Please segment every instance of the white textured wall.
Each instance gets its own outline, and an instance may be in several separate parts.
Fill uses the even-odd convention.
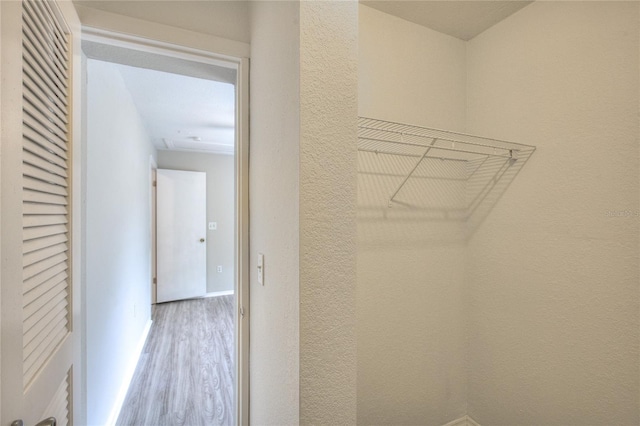
[[[358,111],[360,115],[411,124],[457,131],[465,131],[466,80],[465,59],[466,43],[458,39],[365,6],[359,5],[359,34]]]
[[[250,285],[250,367],[251,371],[250,402],[250,418],[254,425],[280,425],[297,424],[299,420],[299,211],[299,145],[300,129],[299,106],[299,5],[295,2],[256,2],[251,5],[251,52],[250,183],[251,204],[250,213],[250,256],[251,260]],[[265,286],[258,285],[256,271],[258,252],[265,255]]]
[[[482,425],[634,425],[639,424],[639,296],[638,243],[639,175],[638,170],[639,114],[639,18],[637,2],[535,2],[471,41],[468,47],[468,131],[535,145],[539,148],[470,242],[468,278],[471,298],[469,308],[470,345],[469,414]],[[609,217],[607,212],[629,210],[630,216]]]
[[[89,425],[105,425],[122,384],[122,374],[126,371],[150,316],[150,253],[151,247],[149,157],[155,153],[131,98],[117,69],[111,64],[89,59],[88,65],[87,145],[86,246],[86,327],[87,417]]]
[[[358,424],[420,424],[441,425],[466,414],[465,301],[465,256],[464,227],[459,223],[436,221],[394,221],[382,219],[386,204],[381,206],[379,220],[358,220]],[[360,6],[359,57],[359,115],[452,130],[465,130],[466,97],[465,42],[364,6]],[[358,184],[358,202],[360,208],[371,203],[369,195],[379,190],[379,180],[360,174]],[[381,155],[376,161],[386,161]]]
[[[300,9],[300,213],[300,424],[354,424],[356,420],[356,212],[356,161],[358,4],[354,1],[341,2],[300,2]]]
[[[251,5],[251,168],[250,172],[251,222],[251,419],[254,424],[355,424],[355,362],[355,126],[357,114],[357,4],[353,2],[256,2]],[[265,254],[265,285],[258,285],[255,266],[258,252]]]
[[[217,230],[206,230],[207,244],[207,292],[212,292],[234,290],[234,266],[235,228],[234,211],[235,196],[234,192],[235,168],[234,156],[159,150],[158,155],[158,167],[179,170],[205,172],[207,176],[207,222],[217,222]],[[217,272],[217,266],[222,266],[222,273]]]

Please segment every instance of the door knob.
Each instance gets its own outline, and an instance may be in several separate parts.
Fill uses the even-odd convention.
[[[206,241],[205,240],[204,238],[200,238],[200,242],[202,243]]]

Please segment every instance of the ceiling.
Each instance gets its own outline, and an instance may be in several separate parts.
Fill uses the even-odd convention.
[[[422,1],[390,0],[383,1],[373,0],[360,0],[360,3],[406,20],[452,36],[466,41],[471,39],[532,2],[521,0],[499,1],[486,1],[482,0],[472,1],[459,0],[437,1]]]
[[[231,154],[234,150],[235,93],[233,84],[225,83],[235,80],[235,75],[223,70],[200,69],[194,64],[169,64],[154,58],[129,57],[121,52],[101,52],[105,47],[82,45],[88,56],[108,56],[112,62],[140,66],[139,68],[123,65],[118,66],[155,146],[159,149],[181,150]],[[137,0],[118,1],[74,0],[75,4],[185,29],[242,41],[250,42],[248,1],[240,0],[222,1],[200,0],[141,1]],[[469,40],[532,2],[522,0],[496,1],[474,0],[421,1],[391,0],[360,0],[360,3],[406,20],[464,40]],[[175,72],[199,77],[208,76],[218,81],[175,74]],[[211,17],[215,17],[216,25],[212,25]]]
[[[243,0],[138,0],[74,0],[74,4],[100,10],[207,34],[250,43],[249,1]],[[494,1],[490,0],[446,0],[442,1],[422,0],[360,0],[360,3],[398,17],[463,40],[469,40],[532,2],[527,0]]]
[[[235,100],[235,88],[232,84],[125,65],[115,64],[120,72],[138,110],[155,147],[159,149],[194,151],[223,154],[234,154]]]

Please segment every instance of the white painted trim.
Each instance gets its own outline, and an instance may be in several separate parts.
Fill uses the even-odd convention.
[[[152,40],[134,35],[115,33],[110,31],[84,26],[82,28],[82,40],[135,51],[141,51],[147,53],[156,54],[182,60],[204,63],[228,69],[237,69],[238,58],[228,56],[219,54],[206,50],[197,49],[192,47]]]
[[[106,424],[108,426],[115,426],[124,402],[138,363],[146,342],[152,323],[150,319],[147,323],[136,348],[132,356],[129,364],[123,376],[124,376],[121,386]]]
[[[210,292],[201,297],[202,298],[218,297],[223,296],[232,295],[236,294],[234,290],[227,290],[225,291]]]
[[[447,423],[448,424],[442,425],[445,426],[481,426],[470,417],[466,415],[462,417]]]
[[[235,425],[249,426],[250,421],[249,408],[250,404],[249,397],[250,378],[249,357],[250,353],[249,340],[250,311],[249,306],[249,89],[249,58],[245,57],[240,60],[237,73],[236,108],[236,142],[235,193],[236,197],[235,204],[236,215],[235,220],[235,251],[235,269],[236,309],[234,323],[236,332],[235,353],[235,392]]]
[[[250,53],[250,45],[247,43],[195,32],[179,28],[112,13],[84,6],[75,5],[83,25],[83,39],[88,33],[95,34],[102,32],[110,34],[110,39],[125,41],[133,36],[139,40],[144,40],[152,44],[177,45],[208,52],[217,52],[218,58],[223,56],[230,60],[237,58],[248,57]]]

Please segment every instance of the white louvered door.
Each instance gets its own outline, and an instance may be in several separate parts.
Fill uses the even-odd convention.
[[[24,0],[20,2],[2,2],[2,166],[2,222],[2,285],[0,318],[2,329],[1,379],[2,383],[0,412],[4,426],[19,418],[27,425],[32,425],[47,417],[56,417],[58,425],[72,424],[73,365],[74,343],[73,333],[71,244],[72,168],[72,71],[73,67],[72,38],[64,13],[55,1],[37,0]]]

